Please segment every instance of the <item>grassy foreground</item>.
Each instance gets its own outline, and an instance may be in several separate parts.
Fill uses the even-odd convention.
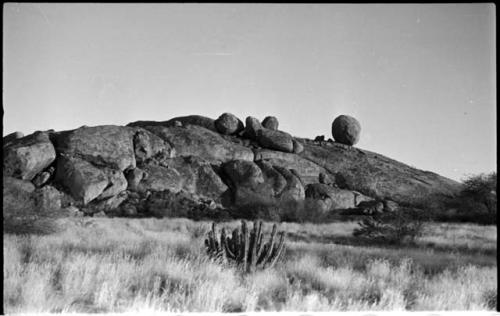
[[[235,267],[218,265],[206,257],[202,242],[211,223],[177,219],[73,218],[59,220],[57,224],[65,229],[49,235],[22,235],[4,234],[4,313],[57,312],[134,312],[147,311],[200,312],[301,311],[404,310],[495,310],[497,296],[496,243],[496,226],[445,224],[431,224],[415,246],[398,247],[379,245],[359,244],[351,235],[356,223],[343,222],[320,225],[281,223],[279,229],[287,231],[287,246],[285,260],[272,269],[243,276]],[[240,224],[236,221],[218,225],[233,228]]]

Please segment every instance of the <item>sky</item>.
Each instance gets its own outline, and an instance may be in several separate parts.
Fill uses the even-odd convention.
[[[358,119],[362,127],[360,140],[357,147],[379,153],[420,169],[432,171],[456,180],[472,174],[496,171],[496,77],[495,8],[493,4],[142,4],[28,4],[7,3],[3,11],[3,134],[19,131],[28,134],[38,130],[69,130],[85,125],[122,125],[139,120],[163,121],[178,116],[196,114],[216,118],[224,112],[233,113],[244,121],[248,115],[263,119],[270,114],[278,118],[280,129],[298,137],[331,136],[331,123],[339,114],[349,115]]]

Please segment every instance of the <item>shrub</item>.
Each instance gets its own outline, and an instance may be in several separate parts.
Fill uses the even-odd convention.
[[[353,235],[359,237],[369,238],[375,241],[381,241],[394,244],[407,243],[413,243],[422,233],[423,223],[427,218],[423,215],[422,211],[409,208],[402,208],[396,212],[376,214],[364,218],[358,223],[359,227],[354,230]]]
[[[470,176],[463,181],[463,188],[457,197],[446,204],[447,212],[438,212],[434,215],[436,220],[467,222],[473,222],[483,224],[496,224],[496,211],[497,207],[496,186],[496,172],[488,174],[480,174]],[[450,209],[455,211],[450,213]]]

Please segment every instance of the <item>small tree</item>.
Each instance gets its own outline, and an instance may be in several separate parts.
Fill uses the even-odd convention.
[[[496,171],[489,174],[479,174],[470,176],[463,180],[463,187],[459,194],[445,205],[450,209],[454,211],[451,216],[444,213],[436,213],[436,219],[440,220],[466,222],[472,222],[489,225],[496,224],[497,211],[496,180]]]
[[[460,194],[462,198],[470,199],[485,206],[489,213],[496,213],[497,203],[496,191],[497,187],[497,176],[496,172],[493,172],[489,174],[480,174],[471,176],[463,180],[464,188]]]

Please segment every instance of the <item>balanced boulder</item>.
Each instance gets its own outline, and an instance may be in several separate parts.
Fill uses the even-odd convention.
[[[215,121],[215,126],[218,132],[225,135],[231,135],[236,134],[243,130],[244,128],[243,122],[240,120],[234,115],[230,113],[224,113],[216,120]]]
[[[276,117],[272,116],[266,116],[262,122],[262,126],[265,128],[273,130],[278,130],[279,124],[278,120]]]
[[[354,118],[350,116],[344,115],[340,115],[333,121],[332,126],[332,135],[335,140],[340,143],[351,146],[355,144],[359,141],[361,126],[359,122]]]
[[[3,148],[4,159],[3,164],[3,171],[5,176],[10,176],[25,180],[31,180],[39,173],[49,166],[56,159],[56,151],[47,134],[42,132],[38,132],[12,142],[11,144]]]

